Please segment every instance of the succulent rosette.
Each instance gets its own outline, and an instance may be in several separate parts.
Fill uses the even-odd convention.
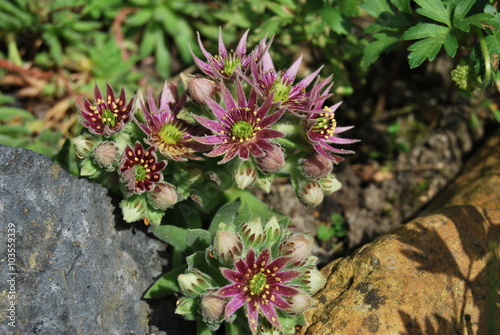
[[[194,141],[193,134],[200,134],[199,129],[197,129],[185,121],[178,118],[178,113],[184,108],[186,101],[186,95],[184,94],[179,98],[176,84],[165,84],[160,96],[158,107],[150,88],[147,92],[147,104],[141,98],[140,105],[144,113],[145,123],[136,122],[147,136],[145,142],[156,147],[161,154],[175,161],[198,160],[203,160],[195,153],[209,150],[210,147]]]
[[[123,129],[128,122],[132,119],[134,98],[132,98],[127,104],[126,97],[124,88],[122,88],[119,97],[116,98],[113,90],[109,84],[107,84],[106,96],[105,99],[97,85],[95,85],[94,92],[94,97],[95,103],[91,104],[85,97],[83,101],[83,108],[78,105],[82,123],[92,134],[99,135],[109,136]]]
[[[179,300],[176,312],[190,319],[195,319],[194,310],[199,312],[210,329],[215,330],[224,322],[241,324],[241,318],[245,321],[251,334],[259,334],[273,331],[285,334],[293,333],[295,325],[304,323],[302,313],[314,305],[314,300],[311,296],[321,289],[325,283],[325,279],[315,267],[316,257],[311,255],[312,237],[306,234],[290,232],[287,228],[288,218],[279,219],[272,217],[265,223],[259,218],[252,219],[244,214],[244,208],[236,217],[234,223],[227,224],[221,223],[215,234],[212,245],[204,251],[209,267],[204,266],[206,273],[191,267],[178,279],[184,297]],[[194,273],[198,273],[196,280],[192,277]]]
[[[214,149],[205,155],[209,157],[214,157],[224,155],[223,159],[218,164],[226,163],[237,156],[243,160],[247,160],[250,155],[257,157],[261,157],[265,155],[266,151],[271,151],[275,148],[270,140],[276,138],[286,136],[282,133],[269,127],[279,120],[283,114],[283,110],[269,114],[271,107],[273,97],[272,93],[259,107],[257,99],[257,94],[256,90],[252,88],[247,101],[241,82],[237,80],[237,101],[235,101],[231,93],[226,86],[221,85],[221,91],[225,106],[225,109],[212,99],[207,99],[207,103],[216,119],[212,120],[202,116],[194,115],[195,119],[203,126],[216,134],[208,136],[196,137],[197,141],[203,144],[214,145]]]
[[[337,123],[335,117],[335,112],[342,102],[336,104],[329,107],[324,106],[323,110],[312,113],[307,118],[306,126],[307,138],[317,153],[331,160],[335,163],[339,163],[345,159],[337,154],[352,154],[354,151],[336,148],[330,145],[331,143],[336,144],[350,144],[358,142],[360,140],[341,138],[336,135],[353,128],[353,126],[341,127],[337,127]]]

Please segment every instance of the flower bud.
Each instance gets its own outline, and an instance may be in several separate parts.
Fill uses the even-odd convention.
[[[268,175],[264,176],[259,176],[254,183],[255,186],[258,187],[263,190],[267,193],[269,193],[271,189],[272,184],[274,177],[271,175]]]
[[[315,304],[315,300],[308,294],[304,292],[300,292],[290,297],[288,301],[292,307],[289,311],[294,314],[298,313],[302,313],[309,309],[310,308]]]
[[[330,195],[335,192],[341,189],[342,187],[342,183],[337,179],[333,173],[331,173],[319,181],[320,184],[323,191],[325,195]]]
[[[144,218],[147,209],[147,205],[144,197],[138,195],[134,195],[130,197],[122,200],[120,204],[122,211],[124,220],[129,223],[137,221]]]
[[[119,150],[118,146],[114,143],[109,141],[105,141],[100,143],[94,147],[92,155],[94,159],[94,162],[98,164],[102,168],[106,169],[108,171],[113,171],[116,163],[117,163],[120,156],[119,154]]]
[[[203,104],[206,102],[207,98],[212,98],[216,92],[217,84],[213,81],[209,79],[204,78],[191,75],[186,75],[181,72],[180,76],[184,86],[190,97],[197,102]]]
[[[187,296],[194,297],[206,292],[206,290],[212,287],[212,280],[209,276],[198,270],[192,269],[193,270],[188,270],[183,274],[179,275],[177,279],[182,292]]]
[[[324,197],[323,191],[320,184],[315,181],[310,181],[305,183],[304,183],[300,190],[298,195],[303,204],[314,207],[321,203]]]
[[[182,316],[187,320],[195,320],[198,316],[197,307],[198,307],[196,302],[194,298],[190,297],[183,297],[177,301],[177,306],[174,313]]]
[[[243,247],[243,243],[239,235],[235,233],[228,231],[224,230],[220,230],[215,234],[214,241],[214,252],[221,258],[223,262],[232,262],[235,258],[239,257],[242,251]]]
[[[86,135],[81,135],[76,137],[75,137],[71,140],[74,145],[75,150],[76,154],[79,158],[85,158],[89,157],[96,143],[96,142],[90,139],[92,138]]]
[[[282,232],[282,229],[276,217],[272,216],[265,225],[264,228],[265,235],[266,237],[266,241],[269,243],[274,243],[280,240]]]
[[[97,164],[93,162],[94,161],[89,158],[85,158],[81,163],[80,170],[80,176],[92,178],[97,178],[102,171],[101,170]]]
[[[220,321],[223,319],[225,307],[227,304],[227,300],[221,297],[214,293],[208,293],[203,295],[201,301],[200,305],[201,309],[201,312],[203,319],[207,319],[207,322]]]
[[[302,284],[301,286],[311,295],[313,295],[323,288],[326,283],[326,279],[318,269],[313,268],[305,271],[304,275],[300,277]]]
[[[270,173],[276,172],[280,170],[284,166],[285,162],[285,155],[282,148],[278,145],[274,145],[274,149],[266,152],[265,156],[261,157],[256,157],[255,160],[259,169],[265,172]]]
[[[259,245],[264,239],[262,224],[260,218],[256,218],[256,219],[243,223],[240,228],[241,234],[245,242],[253,246]]]
[[[155,208],[159,210],[165,210],[171,207],[176,204],[178,199],[176,189],[174,185],[167,183],[160,182],[162,183],[156,183],[154,187],[147,195],[150,204]]]
[[[323,156],[318,154],[313,154],[315,155],[310,155],[305,158],[301,161],[302,165],[301,166],[303,172],[306,177],[312,180],[318,180],[324,177],[331,172],[333,168],[333,164],[331,160]]]
[[[295,265],[303,264],[310,255],[313,242],[313,238],[309,235],[303,234],[295,234],[280,244],[280,248],[282,255],[287,256],[291,258],[290,262]]]
[[[244,189],[254,183],[257,177],[257,171],[251,162],[247,161],[242,161],[235,170],[233,176],[236,186],[241,189]]]
[[[221,180],[217,174],[216,172],[212,171],[207,171],[205,174],[208,179],[212,181],[218,186],[222,185],[221,184]]]

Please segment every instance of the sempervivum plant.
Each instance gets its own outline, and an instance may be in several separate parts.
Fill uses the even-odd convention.
[[[316,268],[316,257],[311,255],[312,237],[303,233],[293,233],[288,230],[288,218],[278,219],[274,216],[264,222],[259,218],[252,219],[248,208],[244,207],[232,222],[220,223],[213,237],[213,244],[205,250],[198,252],[198,259],[205,259],[197,264],[191,263],[186,271],[178,277],[179,285],[184,296],[178,301],[177,313],[191,320],[202,319],[210,330],[216,331],[224,321],[227,325],[226,331],[231,334],[235,333],[234,325],[238,325],[238,334],[260,334],[275,333],[290,334],[294,333],[295,326],[303,323],[302,313],[314,305],[313,295],[324,286],[325,279]]]

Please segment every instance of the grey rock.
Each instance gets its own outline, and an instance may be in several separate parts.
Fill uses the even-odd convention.
[[[179,321],[172,317],[173,299],[150,303],[141,299],[148,286],[165,271],[165,244],[148,236],[145,232],[123,224],[114,214],[116,208],[106,190],[98,185],[72,176],[45,157],[28,150],[0,146],[0,329],[0,334],[118,334],[165,334],[169,328],[175,329]],[[15,328],[9,325],[11,315],[15,315]],[[9,307],[15,302],[15,313]],[[15,260],[11,253],[15,248]]]

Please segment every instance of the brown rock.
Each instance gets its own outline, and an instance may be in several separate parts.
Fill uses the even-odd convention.
[[[448,190],[449,207],[406,224],[360,248],[351,256],[336,260],[321,270],[328,279],[325,288],[316,294],[317,306],[306,313],[306,325],[299,330],[299,334],[329,335],[334,334],[500,334],[500,264],[500,165],[500,134],[491,139],[471,161],[469,168]],[[447,202],[441,200],[440,207]]]

